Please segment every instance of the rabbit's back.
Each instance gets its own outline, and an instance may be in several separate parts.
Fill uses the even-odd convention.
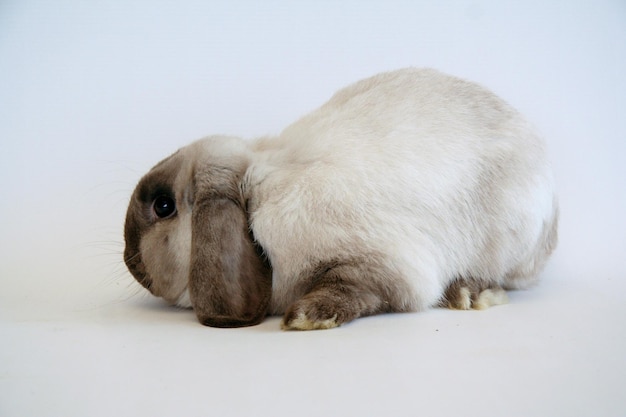
[[[269,255],[273,265],[275,292],[284,294],[285,304],[303,268],[338,257],[346,259],[376,254],[410,283],[418,300],[418,307],[427,307],[436,301],[447,284],[458,276],[477,277],[506,285],[507,276],[522,281],[537,271],[527,264],[542,264],[540,253],[549,252],[541,242],[556,239],[544,236],[556,220],[556,207],[551,176],[542,141],[518,113],[497,97],[480,86],[430,70],[407,69],[383,74],[361,81],[338,92],[325,105],[288,127],[277,138],[260,141],[257,145],[257,161],[248,174],[255,185],[251,197],[251,224],[256,237]]]

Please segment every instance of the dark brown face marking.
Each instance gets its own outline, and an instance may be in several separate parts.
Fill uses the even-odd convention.
[[[148,276],[140,249],[141,241],[147,231],[158,219],[152,214],[152,202],[157,196],[166,194],[173,195],[173,184],[179,170],[181,154],[177,152],[159,163],[139,181],[131,197],[125,220],[124,231],[125,248],[123,257],[129,271],[140,284],[147,289],[151,290],[152,278]]]
[[[150,290],[152,282],[146,273],[145,266],[142,260],[141,255],[139,252],[132,254],[127,254],[125,250],[124,260],[127,267],[129,271],[138,282],[146,289]]]
[[[148,224],[143,213],[143,208],[139,202],[132,200],[127,213],[124,231],[125,244],[124,257],[124,261],[129,271],[138,282],[144,287],[149,290],[151,285],[151,279],[147,276],[140,249],[140,245],[141,239]]]

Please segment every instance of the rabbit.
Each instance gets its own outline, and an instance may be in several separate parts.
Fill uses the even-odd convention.
[[[193,309],[200,323],[218,328],[256,325],[269,315],[282,315],[282,330],[330,329],[360,317],[388,312],[415,312],[430,308],[481,309],[507,302],[506,290],[532,287],[557,242],[558,204],[544,142],[512,107],[479,85],[430,69],[408,68],[374,75],[338,91],[326,104],[287,127],[277,136],[248,140],[227,136],[211,136],[187,145],[156,165],[140,180],[131,197],[124,226],[124,260],[131,274],[149,291],[172,304]]]

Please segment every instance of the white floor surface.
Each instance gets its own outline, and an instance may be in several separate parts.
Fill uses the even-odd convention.
[[[442,1],[352,1],[338,2],[166,1],[57,2],[8,0],[0,3],[0,385],[0,417],[53,416],[589,416],[626,416],[626,6],[623,1]],[[545,134],[559,185],[562,211],[559,247],[535,289],[510,293],[510,303],[483,311],[462,312],[438,309],[420,313],[371,316],[329,331],[282,332],[276,317],[248,329],[214,329],[199,325],[191,311],[177,310],[148,295],[128,274],[121,259],[123,217],[135,181],[152,165],[185,143],[214,132],[251,137],[275,132],[324,101],[339,87],[379,71],[408,66],[429,66],[483,83],[523,112]]]

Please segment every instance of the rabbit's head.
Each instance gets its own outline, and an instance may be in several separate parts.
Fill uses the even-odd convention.
[[[245,200],[241,187],[242,178],[251,158],[246,144],[239,139],[227,137],[211,137],[187,146],[159,163],[140,181],[131,197],[127,213],[124,232],[125,242],[124,261],[137,281],[152,293],[173,304],[192,306],[202,324],[219,327],[231,327],[252,325],[261,321],[267,313],[271,296],[271,271],[249,229]]]

